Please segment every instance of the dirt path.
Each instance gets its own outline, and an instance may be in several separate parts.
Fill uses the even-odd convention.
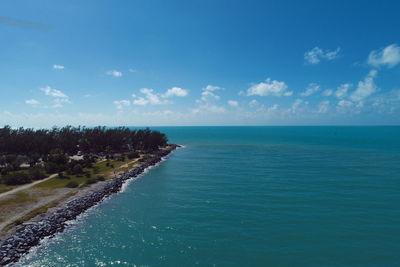
[[[37,184],[41,183],[50,179],[53,178],[59,174],[53,174],[48,177],[44,179],[33,182],[28,184],[22,185],[16,188],[6,192],[0,193],[0,199],[9,195],[11,195],[21,191],[24,190],[28,189],[36,185]]]

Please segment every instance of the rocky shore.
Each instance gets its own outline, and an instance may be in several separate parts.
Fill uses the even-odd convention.
[[[66,226],[66,222],[74,219],[79,215],[91,207],[95,205],[111,194],[119,192],[125,181],[135,177],[142,173],[145,169],[158,163],[172,151],[178,147],[177,145],[171,145],[165,149],[152,153],[152,157],[148,159],[140,165],[119,176],[104,183],[104,186],[98,187],[95,191],[91,191],[86,194],[76,197],[55,210],[55,211],[36,222],[24,224],[7,239],[0,243],[0,266],[4,266],[7,264],[17,261],[33,247],[39,244],[42,239],[55,234],[64,230]]]

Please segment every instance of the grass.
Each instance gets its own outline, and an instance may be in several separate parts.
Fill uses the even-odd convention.
[[[112,161],[105,161],[99,162],[94,164],[95,167],[96,165],[99,169],[99,173],[97,173],[103,175],[106,174],[108,172],[118,168],[123,165],[127,163],[127,161],[121,162],[123,161],[119,161],[113,160]],[[114,165],[114,168],[107,166],[107,162],[111,165]]]
[[[87,178],[82,176],[79,177],[74,175],[75,176],[70,176],[69,175],[70,179],[62,179],[57,176],[53,178],[38,184],[34,186],[34,188],[43,189],[55,189],[65,187],[69,182],[74,181],[78,183],[79,184],[81,184],[85,182]]]
[[[93,167],[97,167],[96,173],[93,168],[85,168],[84,171],[90,173],[92,177],[97,177],[95,176],[101,175],[108,179],[112,178],[114,175],[113,170],[117,171],[125,171],[131,168],[133,164],[130,163],[128,168],[119,169],[122,165],[126,164],[130,161],[125,159],[125,161],[112,160],[108,161],[101,161],[93,164]],[[33,188],[46,189],[53,189],[66,187],[66,186],[70,181],[74,181],[81,185],[85,183],[89,179],[79,175],[68,175],[71,179],[62,179],[57,176],[44,182],[38,184]],[[0,183],[0,193],[6,192],[13,189],[18,186],[9,186]],[[29,173],[29,168],[11,172],[10,173]],[[107,166],[107,163],[115,167]],[[46,173],[49,177],[50,173]],[[0,174],[0,182],[2,176]]]
[[[43,189],[54,189],[66,187],[69,182],[73,181],[79,184],[80,186],[85,184],[91,178],[88,178],[83,175],[67,175],[70,179],[62,179],[58,176],[55,177],[44,182],[38,184],[34,186],[34,188]],[[93,164],[93,167],[97,166],[98,170],[95,174],[94,168],[85,168],[84,171],[90,173],[92,177],[96,177],[100,175],[104,176],[107,179],[111,178],[112,175],[107,175],[114,170],[116,170],[121,166],[127,163],[127,161],[119,161],[113,160],[111,161],[104,161],[98,162]],[[115,167],[107,166],[107,162]]]
[[[53,201],[45,205],[35,209],[31,211],[25,215],[19,218],[13,222],[9,224],[3,228],[3,232],[9,230],[12,226],[20,224],[33,218],[40,214],[41,214],[45,213],[48,209],[56,206],[62,202],[63,201],[76,194],[76,192],[70,192],[62,197],[62,198]]]
[[[23,204],[23,203],[35,201],[37,200],[37,198],[32,196],[25,192],[17,192],[14,197],[11,198],[6,200],[0,201],[0,209],[4,207],[4,206],[15,205]]]
[[[0,193],[3,193],[11,190],[19,186],[20,185],[14,185],[12,186],[6,185],[0,182]],[[17,171],[12,171],[8,173],[10,174],[22,173],[29,174],[29,168],[25,168]],[[2,178],[5,176],[0,174],[0,181],[2,181]],[[52,174],[44,173],[48,176],[49,176]]]
[[[3,193],[11,190],[15,188],[17,186],[9,186],[4,184],[0,184],[0,193]]]
[[[53,190],[66,187],[69,182],[74,181],[78,183],[80,187],[89,186],[88,180],[97,178],[98,176],[102,176],[106,179],[110,179],[114,177],[114,173],[124,172],[133,167],[133,166],[139,159],[135,159],[131,160],[120,161],[114,160],[97,162],[92,165],[98,170],[96,171],[92,168],[85,168],[84,172],[91,174],[89,178],[84,175],[67,175],[69,179],[61,178],[57,176],[34,186],[33,188],[45,190],[41,194],[50,194],[51,196]],[[46,212],[50,208],[57,206],[65,200],[78,192],[78,190],[73,190],[60,198],[49,203],[43,206],[30,211],[30,212],[7,225],[2,231],[6,231],[14,226],[22,223],[38,215]],[[38,199],[23,191],[17,193],[11,198],[0,202],[0,209],[5,208],[11,208],[15,205],[24,205],[29,202],[36,202]],[[4,192],[16,187],[17,186],[7,186],[0,184],[0,192]],[[120,168],[126,163],[127,167]],[[0,218],[0,222],[5,220]],[[113,168],[109,165],[115,166]]]

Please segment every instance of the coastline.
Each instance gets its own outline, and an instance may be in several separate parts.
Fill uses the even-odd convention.
[[[155,165],[174,150],[180,146],[177,145],[168,145],[168,146],[153,153],[152,157],[143,162],[138,166],[133,168],[113,179],[101,183],[95,184],[79,192],[75,195],[66,199],[56,206],[20,225],[15,227],[7,232],[7,238],[0,242],[0,267],[11,263],[16,262],[33,247],[39,244],[42,239],[63,231],[67,225],[67,222],[73,220],[88,209],[99,203],[107,197],[120,191],[124,183],[128,180],[136,177],[144,172],[147,168]]]

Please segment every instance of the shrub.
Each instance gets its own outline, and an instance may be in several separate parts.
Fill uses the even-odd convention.
[[[75,181],[71,181],[65,186],[71,188],[75,188],[79,186],[79,184]]]
[[[1,169],[0,174],[3,175],[3,176],[8,174],[8,170],[7,167],[5,167]]]
[[[91,178],[87,180],[86,183],[87,184],[93,184],[98,182],[99,181],[95,178]]]
[[[83,171],[82,166],[80,164],[76,164],[73,168],[73,170],[72,168],[74,174],[81,174]]]
[[[66,171],[67,176],[68,175],[72,175],[73,173],[72,169],[70,168],[69,167]]]
[[[14,163],[17,159],[17,156],[13,154],[8,154],[10,155],[6,155],[5,158],[5,162],[9,164],[10,164]]]
[[[32,180],[40,180],[46,177],[47,177],[47,176],[44,171],[40,168],[36,167],[29,169],[29,175]]]
[[[60,152],[62,151],[54,150],[48,156],[47,161],[50,162],[55,163],[61,165],[68,163],[68,159],[65,155]]]
[[[105,181],[105,177],[101,175],[99,175],[98,177],[97,175],[97,180],[100,181]]]
[[[46,162],[45,165],[45,171],[48,173],[54,173],[61,172],[67,169],[67,165],[65,164],[59,164],[52,162]]]
[[[110,165],[110,163],[108,162],[106,162],[106,166],[109,167]]]
[[[129,152],[127,156],[128,158],[129,159],[139,158],[139,153],[137,152],[130,152],[130,154]]]
[[[59,178],[62,179],[70,179],[70,177],[66,175],[65,176],[63,172],[59,172],[61,173],[58,173]]]
[[[4,177],[3,180],[6,185],[19,185],[29,183],[32,181],[28,174],[22,173],[15,173],[13,174],[9,174]]]
[[[139,161],[141,162],[144,162],[151,158],[151,156],[149,155],[145,155],[141,158],[140,159]]]
[[[94,166],[93,171],[95,174],[99,173],[100,169],[98,166]]]
[[[90,172],[86,172],[88,173],[85,173],[85,177],[90,178],[91,177],[91,173]]]
[[[83,158],[83,160],[87,162],[88,163],[94,163],[96,161],[96,157],[92,155],[84,155]]]

